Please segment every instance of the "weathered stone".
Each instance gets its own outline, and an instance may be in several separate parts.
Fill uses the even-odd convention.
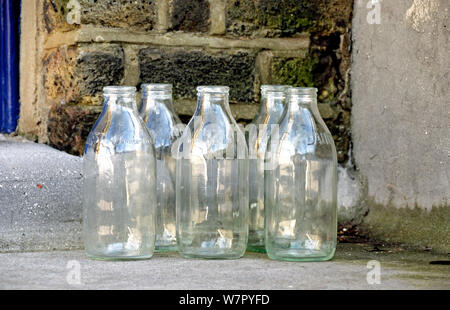
[[[124,73],[124,53],[122,47],[115,45],[92,45],[83,47],[69,47],[63,46],[50,53],[44,60],[44,84],[47,95],[47,99],[53,102],[63,102],[72,104],[76,103],[91,104],[102,104],[101,92],[103,87],[109,85],[119,85],[123,79]]]
[[[44,86],[46,91],[47,97],[50,101],[59,99],[68,102],[72,102],[81,96],[78,87],[75,86],[75,76],[74,72],[76,59],[78,54],[77,48],[64,46],[52,52],[46,57],[45,57],[43,62],[44,68]]]
[[[252,52],[246,51],[237,51],[228,53],[223,51],[213,53],[200,50],[171,49],[167,50],[158,48],[144,48],[139,53],[139,58],[141,77],[141,82],[146,83],[165,82],[174,84],[174,92],[177,97],[195,99],[196,97],[196,86],[201,85],[225,85],[230,87],[230,102],[250,103],[255,101],[254,87],[255,75],[254,71],[256,55]]]
[[[189,32],[207,32],[209,28],[210,22],[209,18],[210,16],[210,8],[209,1],[207,0],[188,1],[184,0],[169,0],[169,11],[171,22],[171,29]]]
[[[69,24],[66,18],[69,11],[67,5],[70,0],[43,0],[43,15],[45,28],[48,33],[54,31],[67,31],[75,29],[78,26],[75,24]]]
[[[316,32],[329,33],[337,31],[344,32],[350,26],[353,0],[265,0],[228,0],[227,7],[227,12],[228,18],[227,25],[228,33],[241,36],[247,36],[251,34],[259,36],[289,36],[301,32]],[[265,31],[255,32],[255,25],[258,29],[265,28]]]
[[[79,0],[81,7],[81,20],[82,24],[91,24],[109,27],[130,28],[136,30],[145,31],[152,30],[156,22],[157,14],[154,0],[118,0]]]
[[[103,46],[99,48],[90,46],[82,50],[77,60],[76,72],[79,82],[81,94],[94,95],[101,91],[104,86],[111,85],[119,85],[124,75],[124,53],[122,47],[113,45],[111,46]]]
[[[156,23],[157,15],[156,8],[154,0],[136,0],[132,1],[126,0],[79,0],[75,1],[65,0],[44,0],[44,21],[47,32],[58,31],[66,31],[71,30],[77,27],[77,23],[84,24],[89,24],[108,27],[113,27],[124,28],[142,31],[151,31]]]
[[[323,119],[328,120],[328,119],[335,120],[338,116],[338,112],[334,109],[328,104],[319,103],[318,106],[319,111]]]
[[[350,125],[351,127],[350,118],[350,112],[343,110],[337,105],[338,112],[340,109],[337,119],[325,119],[325,122],[330,131],[333,136],[335,143],[337,151],[337,158],[339,163],[343,163],[347,162],[349,154],[350,144],[351,138],[351,134]]]
[[[49,144],[57,149],[61,150],[74,155],[82,155],[83,153],[87,137],[91,129],[95,123],[101,112],[101,107],[76,106],[60,105],[54,105],[50,110],[48,122],[48,132]]]
[[[210,0],[211,7],[210,10],[210,29],[209,33],[213,35],[221,35],[226,33],[226,0]]]

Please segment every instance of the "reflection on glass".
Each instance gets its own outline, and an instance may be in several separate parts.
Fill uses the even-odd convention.
[[[290,88],[288,92],[288,105],[280,123],[279,142],[271,137],[266,154],[266,163],[271,162],[272,169],[265,171],[266,249],[269,257],[273,259],[288,260],[316,261],[332,259],[335,250],[337,235],[337,161],[335,145],[331,135],[319,114],[315,88]]]
[[[155,146],[157,165],[157,178],[156,182],[157,190],[157,212],[156,216],[157,226],[156,244],[155,251],[175,251],[177,246],[176,241],[176,218],[175,214],[176,210],[175,199],[175,179],[176,161],[171,152],[173,146],[177,139],[181,136],[182,130],[182,124],[175,112],[173,107],[172,92],[172,85],[168,84],[144,84],[142,87],[142,101],[139,112],[147,127],[153,139]]]
[[[266,151],[268,138],[269,138],[273,127],[278,123],[285,108],[286,100],[286,91],[290,86],[276,85],[263,85],[261,88],[261,99],[260,110],[254,119],[247,128],[246,134],[249,147],[249,237],[247,250],[261,252],[265,252],[264,239],[264,156]]]
[[[84,205],[83,228],[85,249],[88,256],[95,259],[139,259],[150,258],[153,254],[155,238],[155,225],[156,195],[155,172],[156,168],[154,148],[148,131],[139,116],[136,109],[136,89],[132,87],[104,87],[105,101],[103,111],[88,137],[83,159],[84,189],[83,201]]]
[[[184,257],[199,258],[239,258],[244,254],[248,236],[248,156],[245,138],[231,114],[228,102],[228,87],[213,86],[197,87],[199,99],[196,112],[184,131],[178,148],[176,185],[177,217],[177,239],[179,251]]]

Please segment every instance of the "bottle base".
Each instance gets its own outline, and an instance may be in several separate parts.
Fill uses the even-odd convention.
[[[219,259],[227,260],[240,259],[245,253],[230,250],[222,249],[218,249],[196,248],[191,248],[189,249],[184,249],[179,251],[180,255],[185,258],[198,259],[214,259],[221,260]]]
[[[272,250],[267,252],[270,259],[282,261],[313,262],[327,261],[333,259],[336,250],[331,251],[333,252],[318,251],[290,249],[280,249],[278,250]]]
[[[166,246],[156,246],[154,252],[157,253],[178,252],[178,248],[177,245],[168,245]]]
[[[117,255],[105,256],[85,253],[89,259],[103,261],[126,261],[145,260],[149,259],[154,255],[143,255],[135,256]]]
[[[261,253],[267,253],[267,252],[264,245],[248,245],[246,250],[250,252]]]
[[[109,244],[103,247],[86,247],[85,250],[86,255],[91,259],[107,261],[108,260],[143,260],[151,258],[153,256],[153,252],[151,247],[138,250],[139,249],[133,249],[127,248],[127,244],[119,242]]]

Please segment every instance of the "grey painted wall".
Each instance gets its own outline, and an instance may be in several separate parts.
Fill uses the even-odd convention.
[[[353,103],[352,118],[353,156],[361,175],[367,178],[368,186],[368,195],[375,204],[394,207],[417,206],[422,209],[431,210],[433,206],[447,207],[445,213],[448,217],[450,190],[449,178],[450,170],[450,83],[449,14],[450,1],[443,0],[355,0],[355,7],[353,25],[353,42],[352,89]]]

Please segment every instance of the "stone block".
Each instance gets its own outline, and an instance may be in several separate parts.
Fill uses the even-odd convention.
[[[50,110],[48,122],[48,133],[49,145],[59,150],[61,150],[74,155],[81,155],[83,154],[86,141],[88,135],[99,116],[101,112],[101,107],[76,106],[60,105],[54,105]]]
[[[122,48],[118,45],[99,44],[95,45],[91,45],[70,47],[64,46],[50,52],[44,59],[44,85],[46,92],[48,101],[52,102],[74,104],[80,103],[89,104],[102,104],[101,92],[103,87],[109,85],[119,85],[124,77],[124,53]]]
[[[67,14],[71,11],[68,7],[69,0],[43,0],[43,13],[44,25],[47,32],[50,33],[54,31],[69,31],[74,29],[78,26],[75,24],[69,24],[67,20]]]
[[[176,31],[195,32],[208,32],[210,23],[210,5],[208,0],[198,0],[194,1],[178,0],[169,0],[169,13],[171,25],[171,29]]]
[[[351,22],[353,0],[264,0],[228,0],[227,5],[227,33],[239,36],[265,36],[269,37],[280,36],[291,36],[297,33],[304,32],[317,32],[330,33],[335,31],[344,32],[349,26]]]
[[[223,51],[213,52],[207,51],[200,49],[184,49],[180,48],[168,49],[154,48],[151,47],[142,49],[139,53],[140,77],[142,83],[160,83],[165,82],[174,84],[174,95],[181,98],[196,99],[196,86],[203,85],[222,85],[230,87],[230,102],[251,103],[255,101],[254,85],[255,79],[255,64],[256,56],[254,52],[241,50],[230,52]]]
[[[77,27],[77,24],[90,24],[98,26],[108,27],[125,28],[140,31],[148,31],[153,29],[157,22],[157,9],[155,4],[155,0],[136,0],[132,1],[126,0],[103,0],[99,1],[95,0],[44,0],[44,21],[47,32],[72,30]]]

